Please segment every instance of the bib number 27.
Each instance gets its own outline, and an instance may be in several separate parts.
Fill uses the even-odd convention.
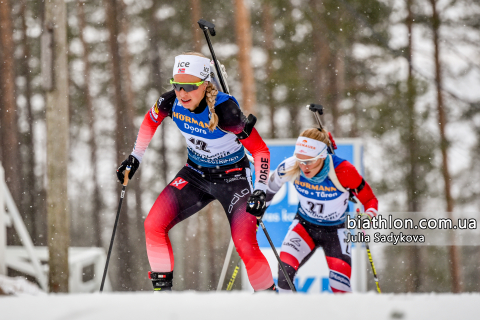
[[[210,150],[207,149],[207,145],[208,146],[206,142],[202,140],[193,138],[190,138],[189,141],[193,144],[194,144],[196,149],[209,153],[210,153]]]
[[[319,215],[323,214],[324,206],[324,204],[320,203],[315,203],[308,201],[307,203],[309,207],[310,211],[311,212],[315,214]]]

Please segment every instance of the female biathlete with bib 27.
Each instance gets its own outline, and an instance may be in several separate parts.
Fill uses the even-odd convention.
[[[349,190],[353,191],[364,206],[365,214],[371,218],[377,214],[378,202],[370,187],[351,163],[334,155],[328,154],[328,145],[330,141],[327,131],[315,128],[306,130],[301,133],[296,143],[294,155],[281,163],[270,177],[267,190],[267,205],[269,205],[273,197],[285,182],[292,181],[298,193],[299,201],[298,211],[281,246],[280,258],[283,263],[292,282],[297,271],[313,254],[318,247],[323,247],[329,269],[329,276],[330,286],[333,292],[351,292],[350,278],[351,274],[351,253],[347,243],[343,241],[348,231],[345,227],[346,212],[348,208]],[[278,271],[278,292],[289,292],[290,289],[283,273]]]
[[[169,230],[178,223],[194,214],[215,199],[219,200],[225,210],[231,229],[232,238],[236,248],[245,265],[251,285],[257,291],[269,289],[275,290],[272,274],[267,261],[259,249],[256,237],[256,218],[252,214],[265,209],[265,193],[269,172],[270,154],[266,145],[255,129],[253,116],[245,117],[234,97],[218,91],[211,81],[210,60],[199,53],[190,52],[175,57],[172,80],[173,90],[163,94],[148,112],[141,125],[133,151],[117,170],[117,176],[122,182],[126,166],[131,165],[130,179],[138,168],[146,149],[156,130],[164,118],[171,117],[185,138],[188,150],[188,159],[185,165],[159,195],[145,221],[145,229],[147,252],[151,268],[149,275],[155,291],[171,290],[173,277],[174,261],[173,253],[168,234]],[[256,178],[254,191],[252,184],[249,163],[243,147],[252,153],[255,162]],[[247,200],[254,205],[248,209],[249,215],[246,210]]]

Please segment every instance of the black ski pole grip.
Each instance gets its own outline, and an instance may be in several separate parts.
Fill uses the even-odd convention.
[[[307,106],[308,109],[313,112],[317,112],[319,115],[323,115],[323,106],[319,104],[311,104]]]
[[[215,26],[214,24],[210,22],[203,19],[201,19],[197,22],[199,26],[203,31],[206,27],[207,28],[211,35],[214,36],[216,35]]]
[[[320,117],[320,115],[323,115],[323,106],[319,104],[311,104],[306,106],[306,108],[312,112],[313,112],[314,116],[316,119],[321,130],[323,130],[323,126]]]

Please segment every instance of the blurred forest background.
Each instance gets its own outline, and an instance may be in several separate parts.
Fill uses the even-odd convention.
[[[454,217],[463,212],[479,212],[480,196],[480,4],[477,0],[243,0],[220,1],[198,0],[178,1],[148,0],[67,1],[68,72],[70,125],[68,193],[70,208],[70,246],[108,246],[121,188],[114,171],[131,151],[142,119],[159,95],[168,90],[174,56],[184,51],[195,50],[210,56],[205,40],[196,23],[201,17],[216,24],[217,35],[212,39],[217,57],[226,67],[231,92],[240,102],[245,114],[253,113],[260,119],[256,126],[263,138],[295,138],[301,130],[315,124],[305,105],[320,102],[325,108],[324,123],[336,138],[359,137],[364,141],[366,177],[380,199],[380,212],[449,212]],[[6,180],[36,246],[46,246],[46,145],[56,141],[46,141],[45,93],[42,87],[40,38],[44,27],[44,1],[4,0],[0,4],[0,80],[1,160],[6,172]],[[183,137],[168,118],[159,128],[136,175],[128,188],[109,271],[115,290],[151,290],[142,223],[157,196],[186,161],[186,150]],[[480,249],[475,246],[452,248],[429,246],[425,247],[393,247],[385,251],[378,269],[384,292],[480,291]],[[175,254],[175,290],[215,290],[231,234],[222,209],[216,201],[193,217],[178,225],[170,232]],[[15,232],[10,229],[7,243],[20,245]]]

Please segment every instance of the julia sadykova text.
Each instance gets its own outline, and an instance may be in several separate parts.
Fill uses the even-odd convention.
[[[401,243],[425,243],[425,235],[406,235],[401,232],[395,235],[392,231],[390,234],[381,234],[380,232],[376,232],[373,237],[373,242],[378,243],[390,243],[394,245]],[[355,235],[348,232],[346,237],[344,240],[345,243],[370,243],[372,239],[370,235],[359,232]]]

